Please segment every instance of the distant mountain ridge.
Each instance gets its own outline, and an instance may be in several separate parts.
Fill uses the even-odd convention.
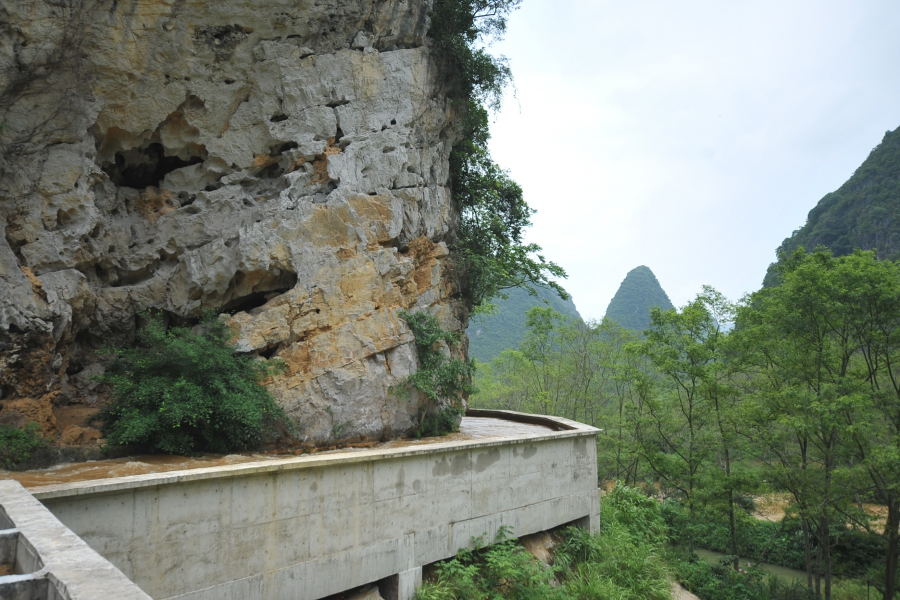
[[[507,300],[496,299],[492,302],[497,305],[497,311],[491,315],[476,315],[471,318],[467,333],[469,340],[469,356],[483,362],[487,362],[505,350],[518,348],[524,338],[526,330],[525,322],[527,310],[535,306],[549,306],[558,312],[579,322],[583,321],[572,299],[562,300],[553,290],[537,287],[538,296],[532,296],[526,289],[514,288],[508,291],[509,296]]]
[[[863,163],[839,189],[824,196],[809,213],[806,224],[783,241],[777,252],[789,254],[801,246],[810,251],[821,245],[829,248],[837,256],[848,255],[856,249],[875,250],[877,258],[895,260],[900,258],[900,128],[886,133],[881,143],[875,147]],[[767,287],[777,284],[777,275],[774,268],[777,263],[773,263],[768,270],[763,283]]]
[[[638,332],[642,332],[650,326],[650,311],[652,307],[658,307],[663,310],[674,308],[669,298],[650,269],[642,265],[630,271],[622,282],[606,311],[605,318],[615,321],[624,328]]]

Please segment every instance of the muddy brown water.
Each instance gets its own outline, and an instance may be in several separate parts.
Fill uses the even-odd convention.
[[[269,454],[247,453],[222,456],[209,454],[196,457],[188,457],[172,455],[144,455],[105,460],[61,464],[46,469],[27,471],[0,471],[0,479],[12,479],[18,481],[26,488],[154,473],[159,473],[281,459],[295,456],[291,454]],[[349,448],[319,453],[326,454],[349,453],[372,449],[387,449],[425,445],[437,443],[516,437],[524,435],[544,435],[555,430],[549,427],[492,418],[474,417],[463,417],[459,432],[442,437],[398,440],[377,444],[369,448]]]

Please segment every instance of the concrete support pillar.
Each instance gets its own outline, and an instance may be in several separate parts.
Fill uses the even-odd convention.
[[[399,585],[398,596],[398,600],[411,600],[415,596],[416,590],[422,584],[422,567],[418,567],[398,574]]]
[[[599,487],[596,493],[591,500],[591,510],[590,514],[574,521],[573,524],[594,534],[600,533],[601,525],[600,517],[601,511],[601,491]]]
[[[379,589],[380,593],[385,600],[411,600],[415,596],[416,590],[422,583],[422,567],[417,567],[400,573],[383,580],[379,584]]]

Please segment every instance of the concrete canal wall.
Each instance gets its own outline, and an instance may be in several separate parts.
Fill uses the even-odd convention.
[[[450,557],[484,533],[490,542],[502,525],[512,528],[512,535],[521,536],[572,522],[595,528],[599,510],[596,463],[596,429],[568,420],[493,411],[475,411],[471,414],[539,422],[557,430],[539,434],[509,435],[494,439],[446,442],[307,456],[262,462],[49,486],[31,491],[57,518],[156,600],[171,599],[212,600],[315,599],[377,581],[388,598],[411,599],[424,565]]]

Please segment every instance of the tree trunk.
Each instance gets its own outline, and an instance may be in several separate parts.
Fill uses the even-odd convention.
[[[886,555],[885,591],[883,596],[883,600],[895,600],[895,596],[897,588],[898,553],[900,555],[900,533],[898,533],[898,527],[900,527],[900,499],[894,497],[890,499],[888,506],[888,517],[886,527],[886,535],[888,539],[888,547]]]
[[[806,567],[807,585],[809,590],[813,591],[813,568],[811,548],[811,542],[808,522],[806,518],[801,515],[801,519],[804,542],[805,561]]]
[[[832,561],[830,537],[830,527],[827,516],[823,516],[822,519],[823,524],[821,528],[822,534],[819,545],[822,550],[824,566],[824,577],[825,581],[824,588],[824,596],[825,600],[831,600],[832,584]]]
[[[821,598],[821,580],[822,546],[821,541],[818,542],[816,552],[815,575],[815,592],[816,598]],[[817,539],[818,541],[818,534]]]
[[[729,521],[731,541],[732,549],[732,553],[735,557],[733,561],[733,567],[736,572],[739,568],[739,551],[736,532],[736,522],[734,504],[734,491],[729,488],[729,515],[730,521]]]

